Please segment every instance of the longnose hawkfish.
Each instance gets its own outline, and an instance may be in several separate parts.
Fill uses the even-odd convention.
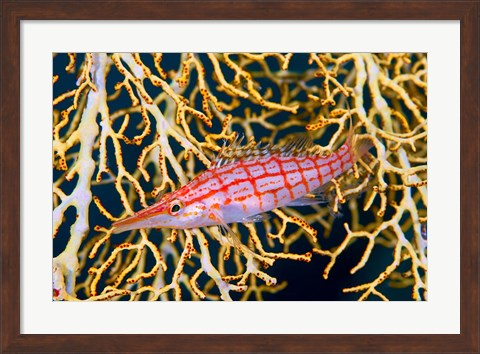
[[[127,218],[113,223],[114,233],[143,228],[161,228],[186,229],[204,227],[217,225],[237,247],[238,241],[227,224],[238,222],[243,223],[262,221],[266,212],[284,206],[296,206],[317,204],[323,201],[322,186],[351,168],[356,161],[372,146],[370,141],[354,136],[351,127],[346,142],[336,151],[329,154],[322,153],[322,148],[305,136],[281,145],[263,146],[252,141],[241,147],[241,139],[237,139],[228,146],[223,146],[211,167],[178,190],[163,195],[159,201]]]

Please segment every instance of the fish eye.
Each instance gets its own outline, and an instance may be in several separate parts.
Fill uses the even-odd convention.
[[[175,215],[179,212],[182,207],[182,205],[180,201],[176,201],[172,203],[170,207],[170,213],[171,215]]]

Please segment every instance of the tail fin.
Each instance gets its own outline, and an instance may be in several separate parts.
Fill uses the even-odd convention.
[[[373,142],[369,139],[361,139],[358,135],[354,135],[353,126],[353,121],[352,117],[350,113],[350,107],[347,99],[346,104],[348,109],[348,113],[350,121],[350,125],[349,130],[347,137],[346,143],[351,147],[353,155],[353,160],[356,162],[366,153],[373,147]]]
[[[357,161],[365,154],[374,146],[372,141],[370,139],[366,138],[361,138],[361,137],[357,135],[353,137],[352,136],[351,146],[353,158],[354,161]]]
[[[353,119],[350,112],[350,107],[348,101],[349,100],[346,100],[346,104],[348,109],[348,114],[350,123],[349,127],[349,131],[347,137],[346,143],[350,146],[352,146],[353,138],[354,138],[353,125]]]

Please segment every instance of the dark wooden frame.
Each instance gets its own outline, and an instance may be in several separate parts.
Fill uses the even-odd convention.
[[[1,352],[195,352],[398,352],[479,352],[478,238],[479,232],[479,60],[479,13],[480,4],[479,0],[461,1],[294,1],[150,1],[45,1],[1,0],[1,55],[0,185],[1,241]],[[200,19],[228,19],[363,20],[377,19],[388,20],[459,20],[461,24],[461,334],[455,335],[194,335],[20,335],[20,72],[20,20],[66,20],[77,20]],[[449,235],[436,235],[443,238]]]

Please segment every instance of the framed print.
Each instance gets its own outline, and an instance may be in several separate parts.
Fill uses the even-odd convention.
[[[478,348],[478,104],[478,2],[401,3],[397,2],[170,2],[2,2],[1,226],[2,230],[2,351],[9,352],[139,352],[327,352],[385,351],[476,352]]]
[[[427,55],[423,53],[287,53],[182,53],[54,53],[54,165],[53,169],[54,209],[53,299],[60,301],[169,301],[233,301],[369,300],[423,301],[427,300],[427,139]],[[347,287],[347,276],[337,271],[338,267],[351,268],[352,280],[371,277],[372,281]],[[349,254],[355,244],[367,242],[358,252]],[[81,225],[91,224],[89,233],[77,229]],[[371,105],[363,92],[368,89],[372,93]],[[79,86],[72,77],[86,78]],[[126,210],[116,217],[120,203]],[[422,107],[411,111],[401,105]],[[69,263],[75,253],[79,263]],[[316,277],[318,269],[322,269],[322,278]],[[69,68],[81,68],[81,74]],[[140,117],[143,127],[137,131]],[[209,152],[217,155],[212,162]],[[319,88],[323,81],[328,89]],[[415,82],[414,88],[404,83]],[[345,264],[348,257],[354,264]],[[87,95],[81,90],[91,88]]]

